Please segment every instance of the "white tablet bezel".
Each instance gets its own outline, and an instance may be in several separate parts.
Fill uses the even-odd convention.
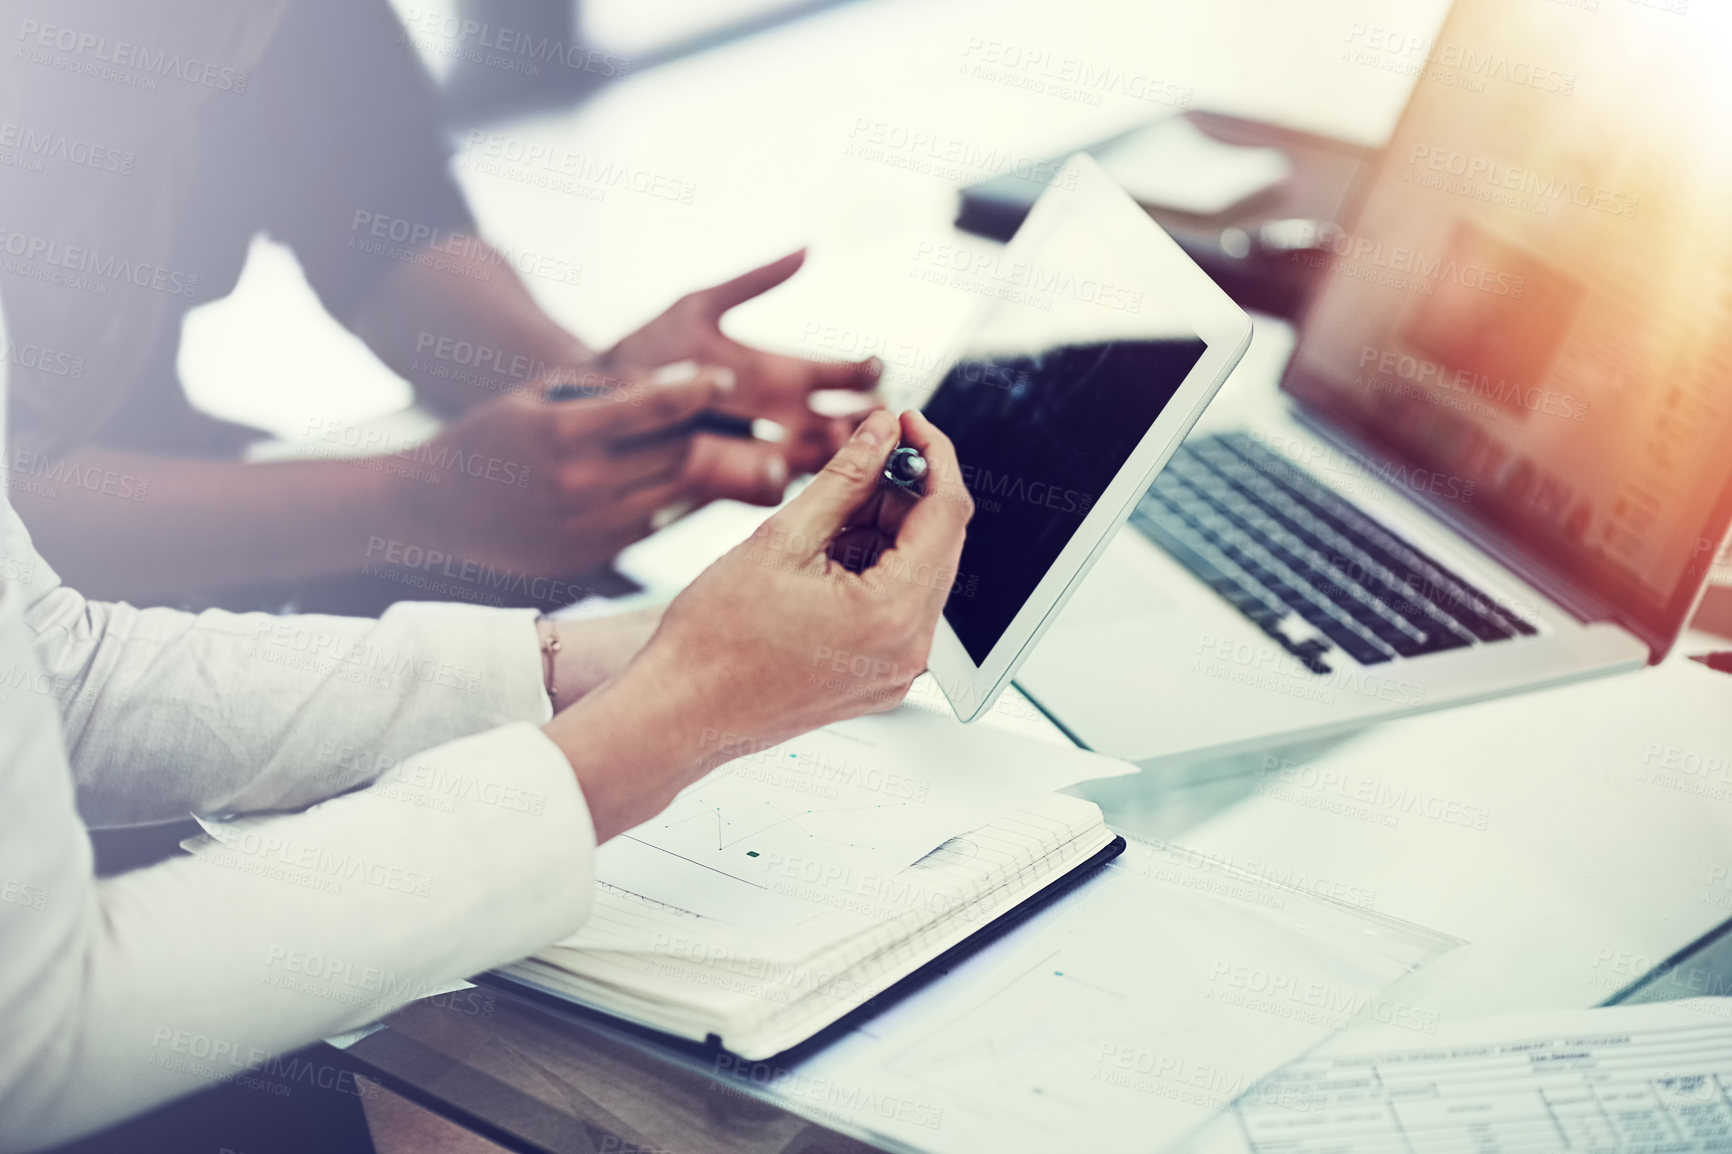
[[[1039,583],[981,665],[976,665],[947,621],[941,618],[929,657],[929,669],[959,718],[968,723],[988,711],[1187,433],[1251,343],[1251,320],[1092,158],[1077,153],[1040,198],[1006,249],[1003,262],[1013,265],[1038,250],[1049,231],[1069,212],[1088,213],[1105,246],[1138,236],[1159,263],[1150,278],[1161,285],[1162,303],[1178,313],[1207,348]],[[996,301],[984,301],[920,391],[921,403],[933,393]]]

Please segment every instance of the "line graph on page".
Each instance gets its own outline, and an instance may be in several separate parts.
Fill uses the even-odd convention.
[[[630,832],[635,838],[737,876],[758,874],[758,867],[803,858],[821,859],[836,854],[879,854],[882,848],[900,841],[895,832],[915,802],[855,800],[827,802],[784,796],[784,790],[762,788],[762,783],[741,784],[726,774],[681,794],[663,815]]]
[[[835,916],[839,900],[895,873],[982,820],[967,807],[944,803],[906,775],[881,772],[873,747],[832,733],[817,733],[723,766],[681,793],[666,810],[599,849],[597,879],[650,901],[675,903],[706,918],[760,933],[780,933],[824,913]]]

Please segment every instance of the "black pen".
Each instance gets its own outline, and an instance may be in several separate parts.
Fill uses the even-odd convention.
[[[681,422],[612,442],[616,448],[633,448],[699,433],[706,433],[730,438],[778,443],[786,437],[785,429],[775,421],[713,410],[701,410]]]
[[[918,449],[900,444],[887,458],[883,472],[884,481],[916,496],[924,495],[924,483],[929,470],[928,463]]]
[[[616,448],[633,448],[695,434],[703,433],[737,439],[778,443],[785,439],[786,431],[779,423],[765,418],[757,418],[715,410],[702,410],[682,422],[614,442]],[[680,384],[695,378],[701,368],[695,361],[682,361],[661,367],[650,378],[657,384]],[[547,390],[546,399],[555,402],[592,398],[606,394],[587,384],[560,383]],[[733,373],[726,368],[712,371],[726,374],[726,387],[731,386]]]

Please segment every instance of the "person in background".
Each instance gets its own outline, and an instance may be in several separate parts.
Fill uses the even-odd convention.
[[[819,467],[853,422],[816,414],[808,402],[816,390],[871,390],[877,363],[823,364],[752,349],[722,334],[722,314],[794,275],[798,253],[686,297],[608,350],[594,350],[539,308],[508,258],[483,241],[451,176],[433,88],[386,0],[260,0],[239,6],[196,0],[3,0],[16,49],[0,71],[1,296],[12,398],[5,463],[16,509],[66,577],[90,593],[140,602],[375,613],[410,590],[399,584],[355,578],[385,540],[517,577],[570,577],[596,570],[669,514],[721,496],[773,505],[790,477]],[[259,434],[194,410],[176,371],[185,313],[234,289],[252,239],[263,232],[290,247],[324,306],[448,420],[428,446],[394,446],[370,459],[243,464],[240,453]],[[679,423],[684,410],[648,426],[635,386],[662,367],[691,360],[733,385],[714,406],[780,423],[788,434],[780,445],[683,434],[625,452],[619,439]],[[486,367],[458,378],[439,349],[490,349]],[[544,389],[555,381],[576,385],[580,400],[548,401]]]
[[[459,0],[453,14],[413,11],[406,21],[412,39],[423,53],[448,58],[452,63],[440,89],[448,123],[469,124],[534,108],[575,103],[634,71],[635,61],[595,49],[583,42],[582,0]]]

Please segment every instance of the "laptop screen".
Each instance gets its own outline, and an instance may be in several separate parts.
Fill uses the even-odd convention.
[[[1418,77],[1409,104],[1351,222],[1327,236],[1328,257],[1283,387],[1362,439],[1387,460],[1394,482],[1452,510],[1608,603],[1615,615],[1662,652],[1681,627],[1732,513],[1732,68],[1732,15],[1725,4],[1654,0],[1584,3],[1460,0],[1435,38],[1381,29],[1351,38],[1350,62],[1407,69]]]

